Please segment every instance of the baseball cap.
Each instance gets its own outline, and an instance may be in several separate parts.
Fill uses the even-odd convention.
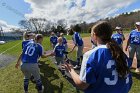
[[[140,26],[140,22],[136,22],[135,24],[139,26]]]
[[[122,28],[117,26],[117,27],[114,29],[119,30]]]

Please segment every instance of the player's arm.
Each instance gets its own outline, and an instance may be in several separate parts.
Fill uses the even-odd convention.
[[[127,50],[129,45],[130,39],[127,40],[127,44],[125,50],[126,52]]]
[[[54,56],[56,54],[53,52],[49,54],[45,54],[41,56],[41,58],[45,58],[50,56]]]
[[[15,66],[15,68],[17,68],[18,70],[18,68],[21,63],[22,52],[19,57]]]
[[[77,87],[82,90],[84,90],[88,88],[89,84],[86,83],[80,80],[80,77],[75,71],[71,65],[66,63],[65,66],[67,69],[67,70],[70,74]]]
[[[51,56],[55,56],[56,46],[53,51],[54,52],[52,52],[48,54],[44,54],[40,57],[45,58]]]
[[[123,42],[125,40],[125,36],[123,34]]]
[[[122,34],[122,39],[124,42],[125,38],[125,37],[123,33]]]
[[[73,40],[75,45],[74,45],[72,49],[69,53],[73,52],[73,51],[77,45],[77,38],[75,34]]]
[[[77,45],[75,44],[71,51],[69,53],[73,52],[73,51]]]

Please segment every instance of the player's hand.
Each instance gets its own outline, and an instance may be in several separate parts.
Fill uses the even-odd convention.
[[[20,64],[18,62],[15,66],[15,67],[17,70]]]
[[[74,70],[72,65],[67,63],[66,63],[62,65],[62,68],[65,68],[67,72],[71,72],[71,70]]]

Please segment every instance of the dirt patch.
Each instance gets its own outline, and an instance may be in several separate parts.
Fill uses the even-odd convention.
[[[16,57],[8,55],[0,55],[0,68],[4,67],[11,63],[12,61],[13,63],[16,59]]]

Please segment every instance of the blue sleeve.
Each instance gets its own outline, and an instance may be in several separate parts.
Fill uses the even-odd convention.
[[[76,40],[76,34],[74,34],[72,38],[74,44],[77,45]]]
[[[111,39],[115,40],[114,39],[114,33],[111,37]]]
[[[95,65],[93,64],[93,60],[91,60],[89,59],[87,63],[86,72],[87,73],[86,76],[86,81],[88,84],[92,84],[96,82],[96,78],[95,71],[96,73],[95,69]]]
[[[95,74],[96,70],[96,66],[94,61],[93,56],[92,56],[85,54],[84,54],[81,68],[80,75],[80,80],[86,83],[91,84],[95,83],[96,81],[96,72]]]
[[[65,38],[65,43],[67,43],[67,41],[65,37],[64,40]]]
[[[50,42],[52,42],[52,37],[50,37]]]
[[[78,34],[75,35],[76,45],[78,43],[80,36],[79,38]]]
[[[26,50],[27,47],[24,47],[22,50],[22,54],[24,54]]]
[[[39,52],[39,56],[42,56],[44,53],[43,47],[41,46],[38,47]]]

